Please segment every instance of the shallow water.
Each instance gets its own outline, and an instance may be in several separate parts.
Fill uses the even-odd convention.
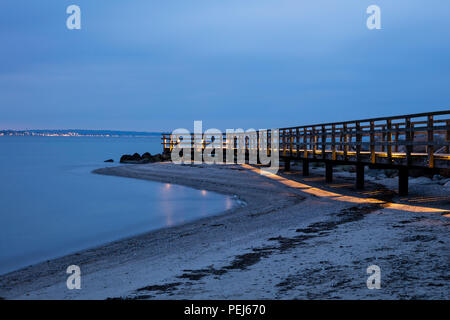
[[[230,197],[210,192],[180,186],[140,180],[99,175],[90,173],[94,169],[117,164],[121,154],[125,153],[144,152],[159,153],[161,150],[160,137],[142,138],[65,137],[5,137],[0,137],[0,274],[39,262],[136,234],[178,224],[205,216],[218,213],[232,207],[234,203]],[[117,163],[107,164],[102,161],[113,158]]]

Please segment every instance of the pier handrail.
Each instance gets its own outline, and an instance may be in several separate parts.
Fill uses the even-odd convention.
[[[279,128],[279,150],[271,150],[270,139],[266,139],[267,147],[272,152],[279,152],[281,158],[322,160],[329,161],[414,167],[441,168],[450,168],[450,110],[436,112],[409,114],[396,116],[371,118],[356,120]],[[247,133],[242,133],[245,143],[231,142],[232,148],[242,148],[247,152],[252,149],[261,147],[260,138],[260,132],[256,131],[256,140],[246,137]],[[212,142],[208,136],[191,134],[192,147],[199,147],[203,149]],[[162,134],[164,152],[170,152],[175,144],[180,141],[172,141],[169,134]],[[230,142],[224,132],[222,139],[224,149],[230,147]],[[267,130],[269,137],[272,130]]]

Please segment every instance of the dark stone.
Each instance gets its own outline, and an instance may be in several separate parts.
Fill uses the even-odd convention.
[[[161,154],[151,155],[148,151],[141,156],[137,153],[136,153],[132,155],[128,155],[126,154],[121,157],[120,162],[120,163],[139,164],[158,162],[170,160],[170,154]]]
[[[130,155],[126,154],[121,157],[120,162],[121,163],[141,163],[141,157],[138,153],[134,153],[136,154]]]
[[[144,159],[152,159],[152,155],[148,152],[147,152],[143,154],[141,158]]]
[[[132,159],[131,160],[139,161],[141,160],[141,156],[137,153],[135,153],[132,155]]]
[[[397,170],[393,169],[386,169],[385,168],[384,173],[388,178],[393,178],[397,176],[398,174]]]
[[[156,154],[158,155],[153,156],[153,162],[161,162],[162,160],[162,158],[160,154]]]
[[[115,161],[113,159],[109,159],[104,161],[104,162],[108,162],[111,163]]]

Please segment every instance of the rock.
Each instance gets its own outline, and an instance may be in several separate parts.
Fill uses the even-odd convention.
[[[429,176],[429,172],[425,169],[427,168],[421,168],[419,169],[410,169],[408,173],[410,177],[418,177]]]
[[[141,162],[144,163],[154,162],[153,159],[152,155],[148,152],[147,152],[143,154],[141,158]]]
[[[430,179],[426,177],[417,177],[419,178],[414,178],[410,179],[410,183],[417,184],[430,184],[434,182]]]
[[[375,169],[368,169],[366,172],[368,176],[375,177],[377,177],[379,175],[380,171]]]
[[[385,169],[384,172],[385,176],[389,178],[393,178],[397,176],[398,174],[397,170],[393,169]]]
[[[161,154],[151,155],[148,151],[141,156],[137,153],[136,153],[132,155],[128,155],[126,154],[121,157],[120,162],[120,163],[139,164],[158,162],[170,160],[170,154]]]
[[[111,163],[115,161],[112,159],[108,159],[103,162],[108,162]]]
[[[141,163],[141,157],[138,153],[134,153],[136,154],[130,155],[126,154],[121,157],[120,162],[121,163]]]
[[[142,156],[141,158],[144,159],[152,159],[152,155],[148,152],[145,152]]]

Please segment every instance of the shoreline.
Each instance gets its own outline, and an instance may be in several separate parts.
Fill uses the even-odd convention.
[[[237,207],[218,214],[176,226],[153,231],[38,264],[0,276],[0,297],[11,299],[105,299],[109,298],[142,299],[221,299],[273,298],[290,299],[294,298],[323,299],[355,298],[359,299],[400,298],[418,288],[427,295],[418,298],[445,298],[449,288],[446,269],[445,250],[449,243],[447,237],[449,226],[447,219],[437,214],[409,213],[406,217],[402,211],[395,211],[377,205],[340,203],[308,194],[267,178],[238,166],[183,165],[179,166],[167,163],[113,167],[94,170],[94,173],[172,183],[234,196],[248,203],[245,207]],[[390,289],[371,291],[366,288],[365,264],[373,261],[383,264],[382,271],[396,273],[391,264],[398,264],[397,258],[402,249],[405,262],[398,266],[414,269],[413,263],[420,262],[421,270],[429,270],[424,279],[415,283],[400,275],[391,280]],[[66,267],[73,264],[80,265],[82,274],[82,290],[68,290],[66,286]],[[377,241],[366,241],[367,230],[372,230],[371,235]]]

